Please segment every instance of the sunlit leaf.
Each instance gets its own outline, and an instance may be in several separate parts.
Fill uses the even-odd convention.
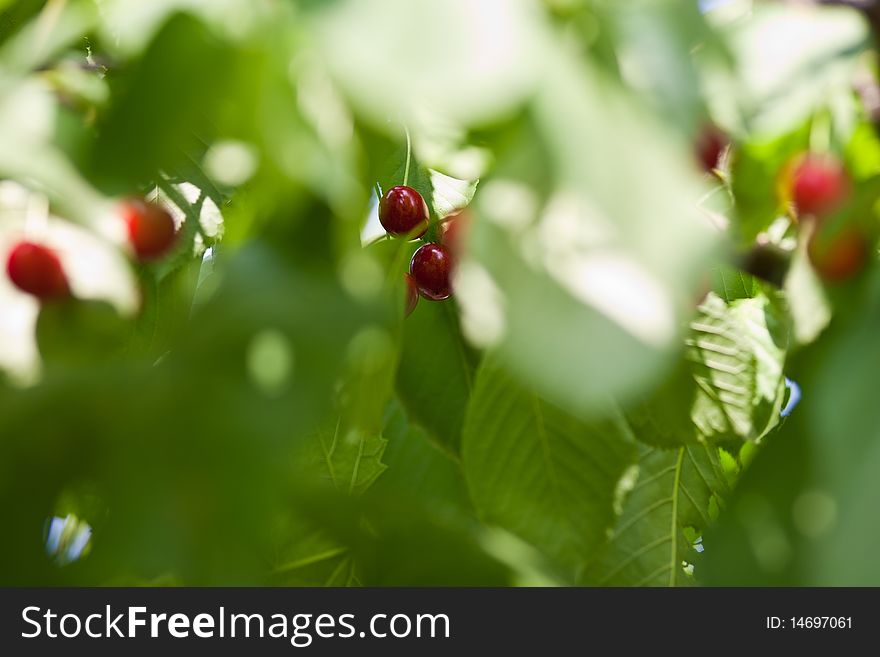
[[[712,440],[733,437],[750,440],[758,440],[776,423],[784,396],[783,364],[788,343],[788,327],[786,319],[776,304],[766,297],[734,300],[729,306],[712,293],[701,306],[699,315],[691,322],[692,335],[689,341],[689,358],[694,367],[694,375],[698,389],[693,412],[693,419],[702,434]]]
[[[703,546],[695,544],[695,540],[712,522],[729,487],[719,461],[719,450],[702,444],[673,449],[640,448],[637,477],[626,498],[623,511],[611,535],[607,549],[600,559],[591,564],[585,580],[592,584],[608,586],[686,586],[694,583],[694,576],[686,573],[685,568],[691,564],[698,579],[700,572],[699,559]]]

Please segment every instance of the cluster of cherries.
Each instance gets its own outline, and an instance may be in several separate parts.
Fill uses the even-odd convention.
[[[410,314],[416,307],[419,296],[432,301],[445,300],[451,296],[451,275],[454,262],[456,231],[460,220],[455,218],[444,223],[440,242],[429,242],[419,247],[412,256],[409,271],[405,276],[407,293],[406,300],[406,315]],[[418,191],[408,186],[396,186],[389,189],[382,197],[379,204],[379,221],[390,235],[410,239],[421,239],[428,230],[430,215],[426,202]]]
[[[8,277],[17,288],[42,300],[62,299],[70,296],[71,292],[67,276],[56,253],[47,245],[29,241],[22,241],[14,245],[9,254],[6,266]],[[177,237],[174,219],[167,210],[158,204],[134,197],[121,204],[120,216],[126,223],[129,241],[135,256],[140,262],[148,262],[160,258],[172,248]]]
[[[843,207],[851,193],[852,185],[844,166],[837,158],[829,154],[803,153],[792,159],[781,171],[778,184],[783,200],[792,205],[799,223],[809,231],[807,253],[813,267],[823,280],[832,283],[848,280],[861,271],[869,255],[869,239],[860,227],[851,223],[843,224],[837,221],[826,221]],[[696,145],[696,156],[706,171],[715,171],[721,164],[730,142],[727,136],[715,126],[709,126],[699,135]]]
[[[31,241],[21,241],[11,248],[6,265],[9,278],[17,288],[42,300],[66,298],[71,294],[68,278],[57,254],[49,246]],[[451,275],[457,220],[453,219],[443,224],[440,243],[427,243],[418,248],[412,257],[409,272],[406,276],[407,290],[406,314],[412,313],[420,297],[435,301],[447,299],[451,294]],[[166,254],[174,245],[177,236],[174,220],[168,211],[158,204],[138,198],[126,200],[120,207],[120,216],[125,221],[132,250],[138,261],[147,262],[155,260]],[[419,192],[407,186],[397,186],[388,190],[380,201],[379,218],[384,228],[393,236],[419,240],[428,230],[430,216],[427,204]]]
[[[869,255],[869,239],[861,227],[851,222],[826,221],[847,202],[852,187],[848,174],[840,161],[832,155],[805,154],[795,159],[783,174],[784,188],[790,190],[790,198],[796,209],[801,222],[811,230],[807,246],[807,253],[814,268],[823,279],[833,283],[848,280],[861,271]]]
[[[842,164],[833,156],[808,153],[798,156],[783,170],[780,183],[783,193],[796,209],[798,217],[811,228],[807,252],[815,269],[824,280],[835,282],[846,280],[860,271],[868,255],[869,247],[867,238],[859,228],[851,225],[830,229],[824,221],[844,204],[851,191],[851,182]],[[420,297],[436,302],[451,296],[451,276],[461,219],[454,217],[442,224],[439,241],[423,244],[414,252],[406,279],[407,296],[406,313],[412,313]],[[11,249],[6,266],[9,278],[18,289],[44,300],[63,298],[71,295],[68,280],[57,254],[47,245],[22,240]],[[123,202],[120,213],[127,226],[129,239],[134,254],[140,262],[152,261],[164,255],[173,247],[177,235],[174,220],[167,210],[156,203],[136,198]],[[390,188],[379,201],[379,220],[389,235],[410,239],[421,239],[429,229],[430,215],[426,201],[416,189],[403,185]],[[715,127],[703,131],[696,144],[698,160],[708,172],[717,169],[729,145],[726,135]]]

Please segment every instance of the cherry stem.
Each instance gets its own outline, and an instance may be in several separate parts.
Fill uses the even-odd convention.
[[[405,168],[403,182],[403,186],[408,186],[409,174],[411,162],[411,153],[412,149],[411,144],[411,137],[408,128],[404,127],[406,136],[407,147]]]
[[[814,115],[810,129],[809,142],[810,151],[816,153],[826,153],[830,150],[832,139],[832,121],[830,116],[828,110],[823,110]]]

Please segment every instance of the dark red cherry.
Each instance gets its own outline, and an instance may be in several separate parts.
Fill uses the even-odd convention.
[[[129,240],[139,260],[144,261],[155,260],[168,252],[174,245],[176,238],[176,229],[173,217],[167,210],[158,204],[137,198],[127,200],[122,207],[123,218],[126,222],[128,229]]]
[[[453,257],[449,250],[444,246],[433,242],[422,246],[414,253],[410,265],[410,273],[414,280],[420,294],[427,299],[437,301],[447,299],[451,294],[451,273]]]
[[[419,295],[417,286],[413,277],[409,273],[405,274],[406,291],[405,312],[405,316],[409,316],[415,309],[418,303]]]
[[[849,180],[844,168],[838,159],[830,155],[809,154],[800,158],[793,163],[790,175],[790,197],[800,215],[813,215],[819,217],[826,215],[841,206],[848,195],[850,187]]]
[[[698,136],[695,145],[695,149],[698,161],[702,167],[707,172],[711,172],[715,170],[719,167],[722,156],[730,141],[727,135],[721,129],[716,126],[710,124],[703,127]]]
[[[810,237],[807,248],[808,257],[815,270],[824,281],[831,283],[839,283],[851,278],[861,271],[867,259],[869,249],[867,240],[861,231],[852,227],[846,227],[835,234],[831,234],[819,228]]]
[[[421,237],[427,230],[429,223],[429,209],[421,194],[414,189],[406,186],[396,186],[388,190],[379,202],[379,218],[382,225],[389,234],[414,239]]]
[[[770,243],[758,243],[739,258],[739,267],[746,272],[777,287],[782,288],[790,266],[791,260],[790,254],[782,249]]]
[[[44,300],[61,298],[69,296],[70,291],[67,279],[60,261],[55,252],[45,246],[30,242],[20,242],[10,252],[7,263],[7,272],[12,283],[22,291]]]

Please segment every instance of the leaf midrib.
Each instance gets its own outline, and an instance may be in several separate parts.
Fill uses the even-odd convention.
[[[677,544],[677,540],[678,534],[677,530],[678,520],[678,502],[682,467],[685,447],[680,447],[677,460],[674,477],[673,486],[670,535],[671,535],[671,547],[670,566],[669,587],[674,587],[676,582]]]
[[[551,457],[549,439],[540,406],[540,400],[535,393],[530,392],[529,395],[532,403],[538,437],[551,486],[553,493],[553,501],[559,516],[565,518],[566,525],[570,536],[576,539],[578,533],[567,513],[562,513],[563,508],[560,483]]]

